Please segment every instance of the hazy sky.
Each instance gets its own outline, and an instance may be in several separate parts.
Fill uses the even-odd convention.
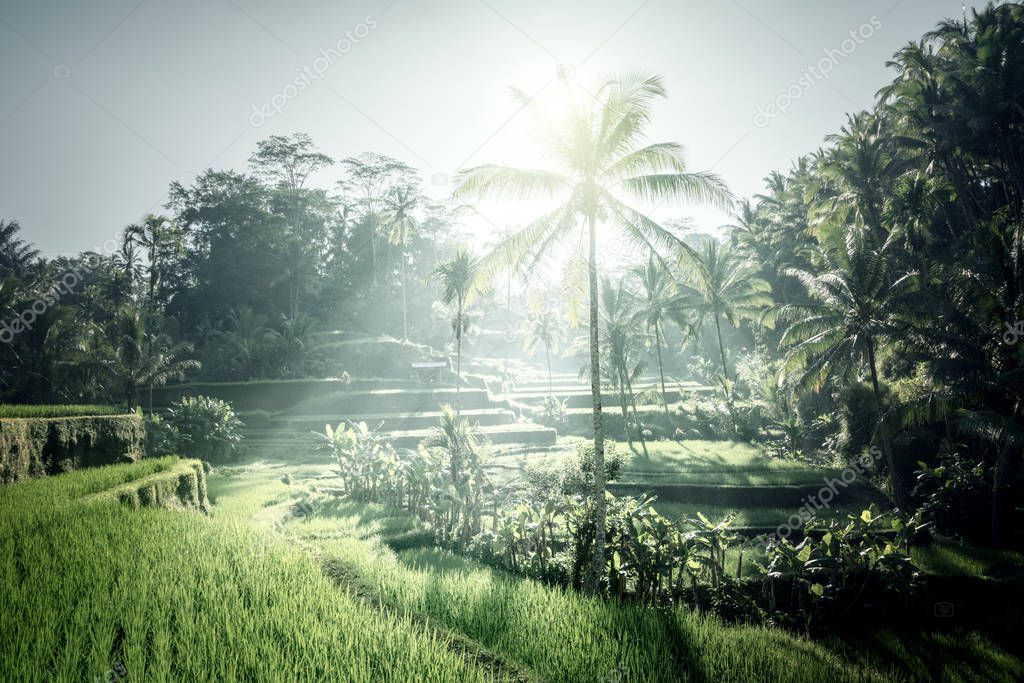
[[[338,158],[372,150],[396,156],[421,169],[428,193],[444,196],[446,178],[462,166],[488,162],[543,164],[529,145],[527,122],[508,93],[511,85],[542,96],[556,87],[559,66],[572,83],[589,84],[608,72],[638,68],[664,75],[670,98],[657,105],[651,139],[684,143],[691,170],[715,170],[743,197],[759,191],[769,170],[787,168],[794,157],[819,147],[824,135],[840,128],[848,111],[869,107],[878,88],[891,78],[884,63],[897,48],[932,28],[942,17],[962,15],[962,3],[943,0],[865,0],[854,2],[794,2],[642,0],[563,2],[556,0],[376,0],[370,3],[329,0],[0,0],[0,217],[20,220],[26,236],[48,253],[67,253],[96,247],[147,212],[161,210],[169,181],[190,179],[207,167],[243,169],[258,140],[269,135],[306,131],[324,152]],[[528,219],[530,209],[487,204],[468,228],[480,233]],[[659,218],[692,215],[704,230],[728,221],[715,211],[692,207],[647,207]],[[339,172],[332,168],[316,179],[320,186],[332,185]],[[785,113],[767,107],[781,98]]]

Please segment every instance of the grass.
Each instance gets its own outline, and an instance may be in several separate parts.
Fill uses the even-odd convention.
[[[936,539],[930,545],[912,548],[912,556],[916,564],[923,570],[932,574],[951,576],[1002,578],[1024,575],[1024,553],[1018,551],[976,547],[957,543],[949,540]]]
[[[359,586],[371,601],[380,601],[396,610],[426,615],[502,656],[521,663],[546,681],[668,681],[693,680],[794,681],[844,681],[883,680],[872,672],[857,672],[820,646],[778,630],[748,626],[725,626],[715,618],[678,609],[652,610],[635,605],[606,601],[509,575],[443,551],[423,547],[395,553],[379,537],[406,530],[407,522],[392,517],[379,506],[335,503],[315,517],[290,522],[284,529],[305,544],[314,546],[334,572]]]
[[[360,681],[483,681],[501,678],[492,668],[450,647],[449,639],[402,615],[383,613],[338,589],[310,556],[227,514],[214,519],[199,514],[150,509],[132,511],[109,500],[80,497],[174,466],[173,458],[76,473],[0,488],[0,594],[5,595],[0,617],[0,679],[26,681],[106,681],[115,663],[125,666],[129,680],[250,681],[331,680]]]
[[[0,419],[21,418],[48,418],[116,415],[126,414],[131,412],[122,407],[103,405],[35,405],[13,404],[0,404]]]

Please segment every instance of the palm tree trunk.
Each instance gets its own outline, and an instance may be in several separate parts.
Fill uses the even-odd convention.
[[[714,316],[718,344],[720,352],[723,372],[725,379],[729,379],[727,364],[722,337],[720,325],[719,314],[716,312]]]
[[[1008,484],[1010,464],[1007,454],[1009,447],[1008,437],[1003,447],[998,450],[993,477],[991,516],[990,520],[991,542],[994,547],[999,547],[1003,545],[1003,516],[1007,509],[1006,501],[1009,490]]]
[[[873,339],[868,337],[867,346],[871,376],[876,408],[877,425],[882,446],[890,476],[890,494],[898,503],[902,498],[902,488],[891,447],[882,425],[883,415],[883,410]]]
[[[596,249],[596,220],[595,211],[591,209],[587,216],[589,238],[588,251],[588,261],[590,356],[594,438],[594,549],[592,556],[592,569],[586,583],[587,591],[594,594],[599,593],[601,579],[604,573],[605,559],[606,515],[605,494],[606,482],[600,364],[599,329],[599,290]]]
[[[402,304],[403,326],[403,340],[409,340],[408,329],[408,317],[407,294],[407,268],[406,257],[403,251],[402,258]]]
[[[637,410],[635,396],[627,369],[623,376],[629,401],[632,408],[636,430],[643,450],[645,459],[649,458],[649,454],[647,448],[645,439],[643,435],[643,428]]]
[[[655,323],[656,347],[662,394],[662,402],[666,416],[668,416],[669,412],[667,404],[667,394],[665,377],[663,365],[661,346],[661,328],[660,321]]]
[[[628,405],[625,392],[625,382],[620,371],[618,375],[619,396],[620,408],[622,416],[625,434],[629,448],[635,452],[630,424],[628,414]]]
[[[461,383],[461,349],[462,343],[463,321],[462,304],[460,299],[458,310],[457,327],[456,333],[457,351],[456,382],[456,414],[458,417],[461,413],[461,399],[460,395]]]
[[[552,373],[550,355],[550,348],[547,342],[545,342],[545,353],[549,387],[549,396],[553,396],[553,390]]]

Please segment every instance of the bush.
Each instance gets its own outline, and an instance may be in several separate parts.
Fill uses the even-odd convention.
[[[185,455],[215,462],[229,460],[236,455],[242,438],[240,430],[243,425],[236,415],[231,405],[225,401],[207,396],[184,397],[170,407],[167,414],[167,423],[172,432],[158,437],[167,441],[160,444],[166,449],[168,443],[173,443],[176,450]]]
[[[159,457],[176,454],[179,445],[180,437],[176,429],[160,415],[152,414],[145,417],[143,421],[145,432],[145,451],[147,457]]]
[[[914,497],[921,501],[920,511],[925,520],[933,523],[937,529],[943,533],[971,542],[984,542],[990,538],[991,485],[984,463],[964,456],[944,445],[939,456],[939,464],[933,468],[922,462],[918,463],[920,469],[916,471],[917,484],[913,492]]]

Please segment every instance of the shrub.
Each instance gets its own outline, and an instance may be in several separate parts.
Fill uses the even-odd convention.
[[[939,464],[933,468],[922,462],[918,463],[920,469],[916,471],[917,484],[913,492],[914,496],[921,501],[920,511],[924,519],[933,523],[940,532],[973,542],[988,540],[991,502],[991,485],[984,462],[967,458],[944,445],[939,456]]]
[[[170,407],[167,414],[167,423],[173,432],[165,438],[173,439],[177,450],[188,456],[216,462],[228,460],[236,455],[242,438],[239,429],[244,425],[236,416],[230,404],[222,400],[206,396],[184,397]]]

